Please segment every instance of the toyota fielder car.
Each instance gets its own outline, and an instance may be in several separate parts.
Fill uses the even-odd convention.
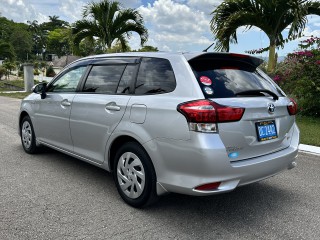
[[[71,63],[49,83],[41,83],[35,86],[32,93],[22,101],[19,117],[19,124],[22,146],[27,153],[35,153],[41,145],[52,148],[112,172],[118,192],[125,202],[134,207],[141,207],[152,203],[161,195],[172,192],[184,194],[202,196],[228,192],[238,187],[262,180],[294,167],[299,145],[299,131],[295,121],[297,106],[294,100],[288,98],[278,85],[258,68],[262,61],[257,58],[245,55],[228,53],[136,53],[107,54],[87,57]]]

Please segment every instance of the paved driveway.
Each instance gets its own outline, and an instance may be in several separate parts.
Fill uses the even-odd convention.
[[[199,198],[172,194],[161,198],[157,204],[147,209],[139,210],[130,207],[123,203],[117,192],[110,174],[100,169],[50,149],[45,149],[38,155],[28,155],[23,152],[17,132],[17,114],[20,100],[0,97],[0,240],[32,239],[218,239],[320,239],[320,157],[303,154],[298,157],[298,167],[272,178],[259,183],[240,188],[228,194]]]

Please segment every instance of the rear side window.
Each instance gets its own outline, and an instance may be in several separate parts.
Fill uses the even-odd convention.
[[[176,85],[174,74],[172,67],[170,63],[167,59],[155,58],[143,58],[140,66],[136,83],[135,88],[135,94],[139,95],[150,94],[158,94],[171,92],[175,89]]]
[[[201,88],[204,94],[208,98],[226,98],[237,97],[237,93],[253,90],[259,90],[263,89],[271,91],[275,93],[279,96],[283,96],[281,91],[272,80],[267,77],[263,76],[259,73],[256,68],[250,65],[235,61],[231,61],[221,60],[221,61],[206,59],[206,61],[197,61],[190,63],[191,66]]]
[[[125,64],[121,65],[109,65],[93,66],[88,76],[85,84],[83,90],[85,92],[90,92],[110,94],[115,94],[117,91],[118,85],[119,87],[120,80],[125,70],[126,66]],[[121,86],[122,90],[121,91],[125,88],[126,88],[125,83],[122,83]]]

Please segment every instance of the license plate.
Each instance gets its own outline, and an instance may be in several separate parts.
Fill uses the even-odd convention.
[[[269,120],[271,121],[266,121],[256,122],[256,127],[257,131],[258,141],[265,141],[274,139],[278,138],[277,133],[276,125],[274,120]]]

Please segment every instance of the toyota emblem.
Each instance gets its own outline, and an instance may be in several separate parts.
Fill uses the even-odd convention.
[[[275,112],[275,108],[274,104],[270,103],[268,105],[268,111],[271,115],[272,114]]]

